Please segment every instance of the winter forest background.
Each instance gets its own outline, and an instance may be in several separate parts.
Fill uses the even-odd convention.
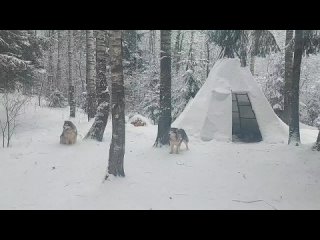
[[[4,197],[0,197],[0,208],[11,209],[58,208],[157,209],[241,209],[245,204],[248,209],[265,209],[320,208],[319,200],[320,102],[320,39],[319,30],[0,30],[0,189]],[[211,69],[221,58],[237,58],[252,81],[250,72],[269,102],[276,115],[288,125],[288,142],[281,144],[270,142],[249,143],[206,141],[190,136],[190,152],[185,149],[179,154],[169,154],[168,149],[160,146],[169,144],[169,131],[172,123],[177,119],[204,84]],[[64,120],[72,120],[77,127],[78,141],[74,146],[64,146],[58,142]],[[114,178],[110,175],[125,177],[124,162],[126,171],[126,178]],[[101,179],[111,181],[102,186]],[[108,175],[104,173],[108,164]],[[90,138],[98,141],[84,141]]]
[[[27,31],[11,30],[0,30],[0,59],[1,75],[0,89],[20,90],[25,94],[39,95],[39,97],[50,99],[57,97],[61,94],[61,98],[56,104],[66,107],[68,95],[68,30],[31,30]],[[124,79],[126,106],[126,113],[129,117],[136,113],[140,114],[152,119],[153,123],[157,124],[159,116],[160,50],[160,31],[154,30],[128,30],[123,33],[123,55]],[[215,30],[173,30],[171,39],[172,53],[172,103],[174,107],[172,113],[173,121],[182,112],[189,99],[194,96],[201,87],[214,63],[220,58],[221,48],[210,36]],[[284,57],[286,30],[270,30],[279,47],[279,51],[271,51],[262,57],[255,57],[254,70],[254,76],[272,106],[278,115],[283,110],[284,76],[285,68]],[[312,54],[303,56],[301,67],[300,94],[300,121],[311,126],[315,125],[315,119],[320,115],[319,78],[320,55]],[[78,108],[86,110],[86,30],[73,30],[73,74],[75,90],[75,102]],[[59,91],[53,95],[55,81],[50,82],[50,70],[54,78],[59,82]],[[247,47],[249,64],[251,60],[250,54],[252,44],[250,43]],[[93,41],[96,41],[97,31],[93,31],[95,35]],[[106,78],[110,82],[110,73]],[[4,83],[4,79],[8,79],[8,83]]]

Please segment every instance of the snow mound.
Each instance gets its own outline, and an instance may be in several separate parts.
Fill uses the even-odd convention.
[[[130,123],[135,126],[145,126],[152,125],[150,119],[147,118],[139,114],[136,114],[129,119],[129,123]]]

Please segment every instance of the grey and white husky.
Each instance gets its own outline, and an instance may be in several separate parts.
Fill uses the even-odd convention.
[[[63,127],[63,131],[60,137],[60,144],[66,144],[68,145],[75,144],[77,139],[77,130],[75,125],[70,121],[65,121]]]
[[[174,151],[174,147],[176,147],[175,153],[178,154],[180,150],[181,143],[184,142],[186,146],[186,149],[189,150],[188,145],[189,140],[187,135],[184,129],[172,128],[171,127],[169,134],[170,149],[171,148],[170,154],[172,154]]]

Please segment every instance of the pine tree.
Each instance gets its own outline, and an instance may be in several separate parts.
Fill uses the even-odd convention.
[[[25,87],[29,87],[34,83],[32,82],[36,79],[35,75],[36,71],[43,67],[39,61],[42,56],[43,52],[47,47],[47,43],[45,40],[30,34],[27,30],[0,30],[0,88],[8,90],[14,90],[17,82],[21,83]]]
[[[111,87],[112,121],[112,138],[109,153],[109,161],[107,178],[109,173],[115,176],[125,176],[123,162],[124,162],[125,146],[125,107],[124,84],[123,74],[122,57],[122,34],[121,30],[110,30],[110,49],[111,71],[111,79],[112,83]]]
[[[247,66],[247,51],[250,41],[248,40],[252,39],[253,45],[250,56],[252,61],[250,65],[251,65],[251,71],[254,71],[254,57],[259,56],[263,57],[271,52],[281,51],[270,31],[266,30],[214,30],[209,32],[209,40],[217,45],[221,47],[220,58],[224,57],[227,58],[233,58],[238,55],[242,67]],[[261,31],[257,33],[256,31]]]
[[[161,42],[160,65],[160,117],[158,125],[158,132],[156,140],[154,145],[156,148],[159,144],[161,145],[169,145],[169,133],[172,119],[171,114],[171,30],[161,30]]]
[[[250,70],[253,75],[254,75],[255,56],[256,57],[266,57],[266,55],[272,53],[270,52],[275,52],[275,53],[280,51],[280,49],[274,36],[269,30],[247,30],[252,43],[251,42],[250,55]]]

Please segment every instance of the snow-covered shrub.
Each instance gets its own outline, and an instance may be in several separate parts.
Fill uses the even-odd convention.
[[[67,100],[59,90],[55,90],[49,97],[48,101],[49,103],[49,107],[58,108],[62,108],[66,106],[67,102]]]
[[[129,119],[129,123],[137,127],[138,126],[145,126],[150,125],[150,120],[147,118],[139,114],[136,114]]]
[[[2,145],[4,148],[6,144],[7,147],[9,147],[12,136],[18,124],[18,118],[21,114],[24,106],[30,100],[30,96],[24,95],[23,95],[21,91],[17,91],[10,93],[9,91],[5,91],[2,93],[0,93],[0,127],[2,139]]]

